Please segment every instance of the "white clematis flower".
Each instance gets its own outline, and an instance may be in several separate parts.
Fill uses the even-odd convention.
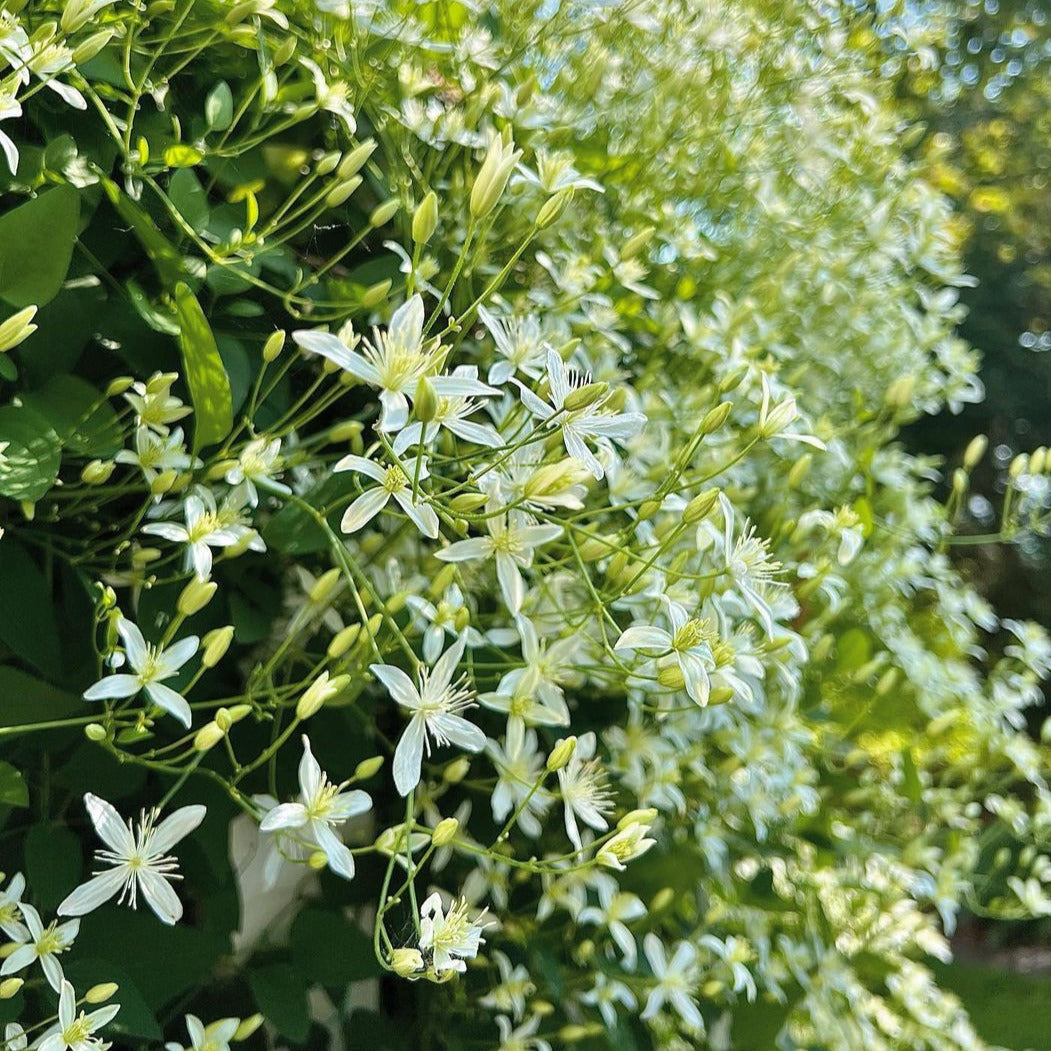
[[[385,686],[394,700],[411,712],[411,718],[397,746],[393,762],[393,772],[396,788],[404,797],[420,782],[423,753],[430,754],[431,738],[439,745],[452,743],[473,752],[478,752],[485,746],[486,738],[482,731],[459,714],[474,705],[471,693],[462,678],[454,682],[453,678],[466,646],[466,636],[462,635],[438,660],[431,668],[418,671],[418,686],[399,668],[389,665],[371,665],[370,669]]]
[[[16,873],[11,879],[6,889],[0,892],[0,928],[12,941],[21,942],[28,940],[29,935],[26,927],[21,921],[22,898],[25,888],[25,877],[20,873]]]
[[[377,481],[379,485],[367,490],[354,500],[344,513],[341,522],[341,530],[348,535],[361,529],[393,499],[413,522],[423,535],[433,539],[439,534],[439,521],[436,513],[427,503],[419,499],[413,500],[411,480],[400,466],[395,465],[385,468],[366,458],[350,454],[338,461],[332,469],[336,472],[353,471]],[[418,480],[429,477],[425,457],[420,464]]]
[[[87,1014],[76,1010],[76,995],[72,986],[67,980],[61,983],[57,1023],[50,1027],[34,1045],[37,1051],[103,1051],[110,1046],[94,1034],[110,1022],[120,1010],[120,1004],[108,1004]]]
[[[173,925],[182,917],[183,907],[170,883],[179,878],[177,860],[167,852],[199,826],[206,813],[204,805],[192,805],[180,808],[158,823],[159,810],[143,812],[135,832],[130,819],[126,822],[111,804],[91,793],[86,793],[84,799],[89,816],[99,837],[108,849],[96,851],[96,861],[112,867],[97,873],[87,882],[76,888],[58,907],[59,915],[80,916],[92,911],[120,893],[119,904],[126,902],[136,909],[139,890],[156,915],[166,924]]]
[[[655,933],[651,932],[644,937],[643,946],[645,954],[657,983],[649,993],[644,1009],[640,1016],[644,1021],[653,1018],[667,1002],[671,1005],[689,1028],[699,1031],[703,1029],[703,1019],[693,997],[699,978],[696,966],[697,951],[695,946],[686,941],[679,942],[670,960],[667,958],[664,945]]]
[[[349,880],[355,876],[354,856],[333,830],[350,818],[367,812],[372,806],[371,797],[362,790],[342,791],[346,783],[334,784],[330,782],[313,755],[308,736],[302,735],[303,753],[299,766],[301,801],[275,805],[262,819],[260,826],[262,832],[288,831],[298,838],[306,832],[325,855],[333,872]]]
[[[440,894],[434,891],[423,903],[420,910],[421,915],[419,948],[424,952],[431,954],[431,966],[436,975],[448,971],[464,972],[466,967],[465,959],[476,957],[480,946],[485,942],[481,935],[487,924],[477,922],[486,914],[484,910],[474,921],[468,917],[469,907],[465,898],[450,905],[448,912],[444,911]]]
[[[39,960],[45,976],[52,988],[59,992],[64,980],[64,974],[57,957],[71,947],[79,931],[79,919],[60,924],[55,921],[45,927],[36,909],[27,903],[22,903],[20,907],[26,930],[26,937],[4,960],[0,970],[0,976],[6,977],[17,973]]]
[[[123,642],[128,661],[135,674],[122,673],[108,675],[87,689],[82,696],[88,701],[129,698],[144,690],[148,699],[187,727],[191,725],[192,718],[189,704],[180,694],[163,684],[163,680],[173,677],[197,651],[199,644],[198,636],[189,636],[164,649],[147,644],[139,628],[122,616],[117,622],[117,630]]]

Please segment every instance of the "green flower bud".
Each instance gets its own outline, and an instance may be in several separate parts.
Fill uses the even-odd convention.
[[[364,165],[375,150],[377,145],[376,141],[369,138],[344,155],[336,174],[342,179],[349,179],[356,175]]]
[[[354,176],[349,179],[339,183],[329,191],[325,198],[325,206],[329,208],[335,208],[346,202],[360,186],[362,181],[361,176]]]
[[[177,609],[179,613],[186,617],[193,615],[206,607],[214,596],[217,590],[217,583],[210,581],[204,581],[194,578],[183,589],[177,601]]]
[[[195,736],[194,741],[194,749],[199,752],[205,752],[211,749],[225,737],[225,731],[214,721],[208,723],[199,730]]]
[[[104,461],[96,459],[91,461],[82,469],[80,477],[85,484],[92,485],[100,485],[105,483],[112,475],[116,465],[113,461]]]
[[[119,989],[119,984],[112,982],[107,982],[94,985],[85,993],[84,1000],[90,1004],[96,1004],[103,1003],[113,997]]]
[[[564,400],[564,408],[569,412],[579,411],[599,401],[608,391],[609,385],[604,382],[594,382],[585,385],[570,392]]]
[[[459,830],[460,824],[458,820],[454,817],[444,819],[438,823],[432,834],[432,842],[435,847],[442,847],[447,845],[454,840]]]
[[[374,776],[383,767],[385,760],[383,756],[373,756],[360,762],[355,769],[352,780],[359,781],[367,780]]]
[[[436,194],[431,190],[415,210],[412,223],[412,236],[414,243],[423,246],[430,240],[437,226],[438,216],[438,200]]]
[[[426,423],[433,421],[437,415],[440,405],[438,397],[431,382],[425,376],[420,378],[417,384],[413,405],[414,414],[419,421]]]
[[[576,736],[569,736],[558,741],[547,758],[546,768],[549,772],[553,773],[564,768],[572,758],[576,750],[577,740]]]
[[[370,225],[374,228],[380,228],[386,225],[397,212],[399,210],[401,203],[397,198],[392,197],[378,205],[371,214],[369,219]]]
[[[503,193],[512,172],[522,155],[520,151],[516,151],[508,129],[506,133],[495,137],[492,142],[472,187],[469,204],[471,216],[476,220],[484,219],[493,210]]]
[[[286,335],[283,330],[277,330],[269,336],[264,344],[262,351],[262,358],[268,363],[273,362],[281,353],[285,345]]]
[[[225,655],[234,637],[234,629],[231,624],[208,632],[202,639],[203,646],[202,665],[207,668],[213,668]]]
[[[27,306],[0,323],[0,353],[6,352],[18,345],[37,330],[37,326],[31,323],[37,312],[37,306]]]
[[[981,461],[988,447],[988,438],[984,435],[980,434],[972,438],[965,450],[963,458],[963,466],[965,470],[970,471]]]

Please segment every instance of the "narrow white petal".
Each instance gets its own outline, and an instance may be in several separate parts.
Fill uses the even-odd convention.
[[[425,733],[425,724],[422,716],[416,715],[409,722],[397,746],[392,766],[395,785],[400,795],[405,796],[419,783],[420,779]]]
[[[90,819],[100,839],[117,855],[124,858],[130,857],[135,851],[135,840],[126,823],[112,805],[98,796],[88,792],[83,799]]]
[[[59,915],[70,916],[82,916],[96,909],[115,896],[133,876],[127,866],[120,866],[107,872],[97,875],[71,892],[59,905],[57,911]]]
[[[196,829],[202,822],[206,814],[206,806],[198,804],[179,808],[157,825],[149,844],[151,855],[166,853],[177,843]]]
[[[183,906],[169,882],[162,876],[147,869],[140,869],[138,875],[139,885],[148,904],[162,921],[173,926],[183,915]]]

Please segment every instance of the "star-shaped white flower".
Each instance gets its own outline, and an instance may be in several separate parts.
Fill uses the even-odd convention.
[[[118,620],[117,630],[123,642],[128,661],[135,674],[121,673],[108,675],[87,689],[82,696],[88,701],[129,698],[144,690],[150,701],[171,715],[188,728],[191,724],[191,711],[186,699],[162,682],[175,675],[197,651],[200,642],[198,636],[189,636],[164,649],[147,644],[137,626],[123,617]]]
[[[334,472],[352,471],[367,476],[380,484],[367,490],[354,500],[344,513],[341,522],[341,530],[348,535],[361,529],[393,499],[413,522],[423,535],[433,539],[439,534],[439,521],[436,513],[422,498],[413,499],[411,480],[400,466],[395,465],[385,468],[371,460],[351,454],[338,461],[333,468]],[[419,466],[418,481],[429,477],[425,457]]]
[[[10,955],[5,958],[0,969],[0,976],[4,977],[17,973],[39,960],[47,981],[56,991],[60,991],[64,980],[63,971],[57,957],[70,948],[79,931],[79,919],[60,924],[55,921],[45,927],[36,909],[27,903],[22,903],[20,909],[24,922],[26,936]]]
[[[418,686],[400,669],[390,665],[371,665],[370,669],[386,687],[393,698],[413,714],[396,748],[393,764],[393,773],[396,787],[401,795],[406,796],[420,781],[423,753],[430,754],[432,738],[439,745],[452,743],[473,752],[481,751],[486,741],[485,733],[459,714],[474,705],[471,692],[466,687],[462,678],[454,683],[453,677],[462,657],[466,643],[466,635],[461,635],[430,669],[421,669],[418,673]]]
[[[696,966],[697,949],[687,941],[679,942],[669,962],[667,958],[664,945],[655,933],[651,932],[644,937],[643,948],[657,984],[650,991],[643,1011],[640,1016],[644,1020],[654,1017],[666,1002],[670,1003],[685,1024],[693,1030],[703,1029],[703,1020],[692,994],[697,985],[699,977]]]
[[[447,913],[443,908],[441,897],[438,892],[434,892],[423,903],[420,910],[421,915],[419,948],[423,951],[431,954],[431,967],[436,974],[451,971],[462,972],[466,970],[466,959],[475,957],[484,939],[480,936],[486,925],[477,921],[484,915],[484,911],[473,921],[469,916],[469,906],[465,900],[453,903]]]
[[[61,986],[58,1011],[58,1021],[46,1031],[34,1046],[37,1051],[104,1051],[110,1046],[94,1034],[113,1019],[120,1009],[120,1004],[108,1004],[90,1013],[76,1012],[76,995],[72,986],[68,981],[62,981]]]
[[[97,873],[87,882],[76,888],[58,907],[59,915],[80,916],[92,911],[120,893],[119,903],[128,902],[132,908],[137,908],[137,896],[140,889],[148,905],[163,922],[173,926],[183,914],[183,907],[170,882],[180,878],[177,860],[166,852],[199,826],[206,813],[205,805],[192,805],[180,808],[158,823],[158,810],[143,812],[135,832],[130,818],[126,823],[111,804],[91,793],[86,793],[84,799],[89,816],[99,837],[108,849],[96,851],[96,861],[111,867]]]
[[[22,895],[25,889],[25,877],[20,873],[16,873],[12,877],[6,889],[0,892],[0,928],[12,941],[21,942],[28,940],[29,935],[26,927],[21,921]]]
[[[342,791],[346,784],[334,784],[330,782],[313,755],[308,736],[302,735],[303,753],[299,766],[300,802],[277,804],[265,815],[260,825],[261,832],[287,831],[294,834],[306,832],[325,855],[332,871],[349,880],[355,876],[354,855],[332,830],[350,818],[367,812],[372,806],[371,797],[362,790]]]

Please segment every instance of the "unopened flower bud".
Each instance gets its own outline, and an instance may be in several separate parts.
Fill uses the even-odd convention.
[[[155,495],[161,495],[169,491],[175,484],[177,477],[177,473],[174,469],[168,468],[157,475],[151,483],[150,488],[151,493]]]
[[[708,435],[719,429],[726,421],[733,407],[733,403],[729,401],[725,401],[708,411],[703,420],[700,428],[703,435]]]
[[[340,581],[342,571],[338,568],[332,568],[321,575],[312,586],[309,592],[309,600],[316,605],[324,605],[332,596]]]
[[[1030,457],[1029,472],[1035,475],[1043,474],[1048,464],[1048,448],[1041,446],[1034,450]]]
[[[335,171],[341,160],[342,154],[338,151],[329,151],[322,156],[315,166],[315,172],[317,176],[324,177]],[[355,173],[348,173],[351,175]]]
[[[329,433],[329,440],[334,443],[341,443],[360,439],[363,431],[363,426],[361,422],[356,420],[350,420],[333,427]]]
[[[565,767],[572,758],[576,750],[577,740],[576,736],[569,736],[558,741],[547,758],[546,768],[549,772],[553,773]]]
[[[321,871],[326,867],[328,859],[325,853],[320,850],[312,852],[307,861],[308,866],[315,871]]]
[[[706,706],[713,707],[718,706],[729,702],[734,697],[734,692],[732,688],[728,686],[719,686],[711,688]]]
[[[219,707],[216,712],[214,721],[224,733],[228,732],[233,722],[229,710],[225,707]]]
[[[512,172],[521,157],[521,151],[516,151],[509,132],[494,137],[472,187],[469,205],[471,216],[476,220],[484,219],[493,210],[503,193]]]
[[[360,298],[361,305],[365,308],[375,306],[386,300],[392,287],[392,281],[389,279],[385,279],[366,289]]]
[[[112,29],[104,29],[93,34],[78,45],[72,52],[71,57],[73,64],[79,66],[89,61],[101,52],[115,35]]]
[[[447,845],[454,840],[459,830],[460,824],[458,820],[454,816],[440,821],[433,831],[432,836],[432,842],[435,847],[442,847]]]
[[[273,62],[275,67],[281,67],[291,59],[295,52],[297,44],[297,39],[293,36],[289,35],[276,47],[273,53]]]
[[[592,562],[611,554],[616,549],[613,545],[613,540],[601,537],[589,537],[579,545],[579,552],[583,562]]]
[[[461,756],[452,762],[446,765],[442,773],[443,780],[449,784],[458,784],[465,778],[470,768],[470,760],[465,756]]]
[[[557,222],[573,199],[575,195],[575,189],[571,187],[565,187],[554,194],[542,205],[535,219],[535,226],[542,231]]]
[[[399,210],[401,202],[396,198],[392,197],[383,202],[374,209],[370,216],[369,221],[370,225],[374,228],[380,228],[386,225],[397,212]]]
[[[209,580],[201,580],[195,577],[184,587],[177,601],[177,611],[185,617],[191,616],[205,608],[214,596],[217,590],[217,584]]]
[[[655,232],[655,227],[649,226],[639,231],[630,238],[625,243],[621,249],[620,256],[621,260],[627,260],[632,258],[639,254],[650,242]]]
[[[362,781],[367,780],[374,776],[383,767],[385,760],[383,756],[377,755],[361,761],[356,767],[353,776],[353,780],[358,781]]]
[[[438,397],[431,382],[425,376],[418,379],[413,405],[413,412],[417,419],[423,423],[428,423],[434,420],[437,415],[440,406]]]
[[[256,1032],[263,1023],[264,1019],[262,1014],[256,1013],[241,1021],[234,1033],[231,1039],[236,1042],[242,1041],[248,1038]]]
[[[570,392],[566,397],[563,404],[567,412],[579,411],[593,404],[603,397],[608,391],[608,384],[602,381],[587,384]]]
[[[228,651],[234,636],[234,629],[231,624],[208,632],[202,639],[202,665],[206,668],[211,668],[218,664]]]
[[[658,669],[657,676],[657,680],[661,686],[669,689],[676,690],[682,689],[685,684],[685,679],[682,671],[678,664],[677,663],[667,665]]]
[[[422,969],[424,965],[422,954],[418,949],[410,948],[397,948],[391,952],[391,969],[400,976],[406,977]]]
[[[460,494],[453,498],[449,504],[450,509],[455,513],[461,515],[465,513],[471,513],[478,510],[485,505],[488,499],[487,495],[483,493],[471,493],[470,492]]]
[[[339,183],[329,191],[325,198],[325,206],[329,208],[335,208],[346,202],[361,185],[362,181],[361,176],[354,176],[349,179]]]
[[[718,501],[719,489],[709,489],[692,498],[687,504],[682,513],[682,521],[687,525],[694,525],[706,519],[714,510]]]
[[[115,462],[96,459],[91,461],[82,469],[80,477],[85,484],[92,485],[104,484],[111,476],[115,468]]]
[[[37,306],[28,306],[9,317],[0,324],[0,353],[6,352],[18,345],[36,331],[37,326],[31,323],[37,311]]]
[[[891,409],[904,409],[910,404],[916,385],[916,377],[912,375],[905,375],[893,381],[886,390],[884,398],[885,404]]]
[[[274,361],[281,353],[285,345],[286,335],[283,330],[276,330],[267,339],[263,346],[262,352],[262,356],[265,361],[269,363]]]
[[[649,911],[652,914],[662,911],[674,902],[676,895],[673,888],[666,887],[656,892],[650,902]]]
[[[194,741],[194,749],[200,752],[205,752],[209,750],[221,741],[225,736],[225,731],[215,722],[213,721],[208,723],[199,730],[195,736]]]
[[[788,474],[787,479],[787,484],[790,489],[795,489],[799,487],[810,472],[813,462],[813,456],[807,452],[799,458],[793,465]]]
[[[417,207],[413,215],[412,228],[412,236],[414,243],[421,246],[427,244],[437,227],[438,215],[438,200],[436,195],[432,190],[424,198]]]
[[[358,640],[361,628],[360,624],[356,623],[343,629],[334,635],[327,648],[327,656],[331,659],[335,660],[343,656]]]
[[[1011,461],[1009,466],[1008,473],[1011,479],[1016,479],[1026,472],[1029,464],[1029,457],[1025,454],[1020,454]]]
[[[0,1000],[5,1000],[13,998],[21,989],[24,984],[24,979],[17,977],[12,977],[0,981]],[[17,948],[19,943],[10,943],[12,948]]]
[[[93,742],[101,742],[107,738],[107,733],[105,729],[101,724],[95,723],[91,723],[85,726],[84,731],[86,737]]]
[[[965,450],[963,457],[963,466],[965,470],[969,471],[973,470],[981,460],[987,450],[988,444],[988,439],[984,434],[980,434],[972,438]]]
[[[365,140],[359,145],[344,155],[337,172],[340,179],[349,179],[356,175],[364,165],[375,150],[377,145],[376,141],[370,138]]]
[[[107,982],[94,985],[85,993],[84,999],[87,1003],[94,1004],[103,1003],[113,997],[119,989],[119,984],[112,982]]]

